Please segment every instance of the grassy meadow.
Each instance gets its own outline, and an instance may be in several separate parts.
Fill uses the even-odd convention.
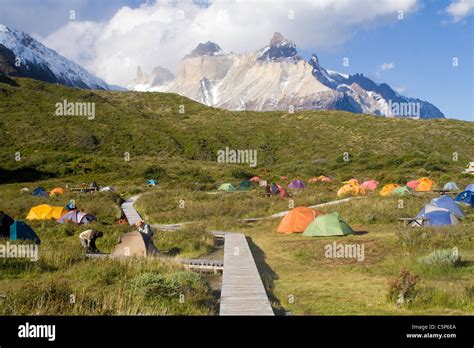
[[[63,206],[73,197],[80,208],[98,217],[91,226],[59,225],[53,221],[28,221],[42,241],[38,260],[0,259],[0,314],[197,315],[217,315],[218,300],[213,277],[185,270],[173,257],[194,258],[220,255],[208,231],[218,229],[245,233],[276,315],[343,315],[474,314],[474,212],[469,208],[464,209],[467,215],[458,226],[447,228],[404,228],[398,225],[398,218],[415,216],[435,195],[427,193],[401,197],[381,197],[376,193],[341,204],[320,208],[322,212],[337,212],[358,233],[352,236],[309,238],[299,234],[283,235],[276,233],[280,218],[245,224],[240,219],[267,216],[297,206],[324,203],[338,199],[336,193],[342,181],[355,177],[362,181],[375,178],[382,184],[403,183],[427,175],[440,185],[453,180],[462,188],[474,180],[461,172],[474,152],[474,123],[451,120],[422,121],[393,119],[335,111],[275,112],[233,112],[209,108],[177,95],[156,93],[85,91],[23,79],[13,79],[0,84],[0,126],[4,133],[0,140],[0,208],[15,219],[24,220],[31,206],[45,203]],[[96,245],[102,252],[111,253],[121,233],[133,230],[130,226],[117,224],[123,199],[136,194],[142,194],[135,205],[143,218],[152,225],[191,222],[181,231],[155,231],[154,244],[168,257],[143,260],[88,259],[83,256],[77,235],[90,227],[105,233]],[[310,184],[306,190],[294,192],[290,200],[262,196],[260,187],[248,192],[213,194],[222,182],[234,184],[257,174],[270,182],[289,183],[278,179],[281,175],[305,180],[318,175],[331,175],[335,182]],[[34,197],[21,189],[70,187],[93,181],[115,187],[115,192],[73,193],[48,198]],[[63,100],[96,102],[96,118],[54,116],[54,104]],[[217,150],[225,148],[258,150],[258,166],[216,163]],[[364,260],[325,257],[324,247],[332,242],[364,245]],[[402,268],[418,276],[413,290],[402,305],[389,296]],[[421,260],[436,251],[457,247],[462,260],[454,265],[428,264]],[[145,181],[152,178],[161,182],[157,187],[146,187]],[[184,105],[184,114],[179,113],[179,105]]]

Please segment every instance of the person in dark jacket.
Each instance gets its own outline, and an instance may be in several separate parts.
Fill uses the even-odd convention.
[[[10,227],[14,222],[13,218],[12,218],[8,215],[3,212],[5,211],[0,211],[0,237],[7,238],[11,237],[10,236]]]

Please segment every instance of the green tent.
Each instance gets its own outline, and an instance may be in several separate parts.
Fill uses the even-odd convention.
[[[402,186],[404,187],[397,187],[394,189],[393,190],[391,194],[394,195],[400,195],[400,196],[412,194],[412,190],[408,187],[406,186]]]
[[[35,232],[25,223],[21,221],[16,220],[10,227],[10,240],[31,240],[36,244],[40,244],[41,242],[39,238]]]
[[[303,234],[303,236],[340,236],[344,235],[353,234],[353,230],[346,222],[342,220],[337,212],[328,214],[320,215],[312,222],[308,225]]]
[[[244,180],[240,182],[239,187],[238,186],[239,191],[247,191],[252,189],[252,182],[249,180]]]
[[[236,190],[232,184],[228,183],[225,183],[221,185],[220,186],[218,189],[220,191],[232,192],[236,191]]]

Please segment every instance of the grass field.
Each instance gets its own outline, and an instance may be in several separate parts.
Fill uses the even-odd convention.
[[[284,235],[275,233],[280,219],[266,220],[250,224],[238,220],[243,218],[262,217],[300,205],[311,205],[336,200],[341,181],[354,177],[362,180],[375,178],[382,183],[402,183],[423,176],[430,176],[440,185],[453,180],[462,188],[474,179],[460,173],[474,151],[473,123],[450,120],[419,121],[390,119],[335,111],[312,111],[287,114],[280,112],[232,112],[208,108],[181,97],[169,94],[82,91],[25,79],[16,79],[10,83],[0,83],[0,126],[6,136],[0,138],[0,208],[16,219],[24,219],[31,206],[43,203],[63,206],[73,197],[80,208],[98,217],[92,227],[106,234],[97,244],[103,252],[111,252],[120,235],[133,228],[117,224],[121,202],[130,195],[143,193],[135,206],[148,222],[160,224],[193,222],[180,232],[156,232],[154,244],[166,254],[189,258],[203,257],[217,252],[207,231],[217,229],[245,232],[276,314],[345,315],[474,314],[474,213],[466,208],[467,215],[459,226],[448,228],[400,228],[397,219],[414,215],[435,196],[429,193],[403,197],[403,208],[399,207],[399,198],[374,195],[321,209],[324,213],[336,211],[360,234],[334,238],[307,238],[300,234]],[[35,221],[29,223],[42,240],[39,261],[2,259],[0,277],[0,314],[111,314],[215,315],[219,310],[210,277],[188,271],[171,259],[129,260],[85,259],[77,235],[92,226],[59,225],[51,221]],[[292,201],[260,196],[259,189],[242,193],[210,194],[223,182],[237,183],[255,174],[280,183],[279,175],[304,179],[321,174],[334,176],[335,183],[314,184],[292,196]],[[116,191],[91,194],[69,193],[60,197],[40,198],[21,192],[22,188],[73,186],[93,181],[114,187]],[[53,117],[54,104],[64,99],[96,102],[98,113],[95,120]],[[390,281],[397,277],[403,267],[419,277],[413,292],[401,306],[389,297]],[[216,152],[226,147],[258,150],[258,166],[216,163]],[[364,261],[325,257],[324,247],[332,242],[364,245]],[[435,251],[458,247],[462,261],[455,265],[427,265],[419,260]],[[161,181],[157,187],[146,187],[145,182],[149,177]],[[178,105],[185,105],[185,115],[178,112]],[[349,161],[342,159],[347,152]]]

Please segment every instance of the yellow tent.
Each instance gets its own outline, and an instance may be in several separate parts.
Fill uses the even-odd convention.
[[[53,219],[58,219],[65,213],[65,209],[62,207],[56,206],[52,206],[45,204],[40,204],[42,205],[35,206],[31,208],[26,218],[28,220],[40,220]]]
[[[395,188],[400,187],[399,185],[395,184],[386,184],[388,185],[384,185],[379,193],[382,196],[389,196]]]
[[[342,182],[344,184],[349,184],[354,186],[359,185],[359,183],[357,179],[353,178],[352,179]]]
[[[365,195],[367,194],[366,190],[359,185],[344,184],[338,191],[337,194],[339,197],[349,195],[355,196],[360,195]]]
[[[434,185],[435,185],[435,181],[431,179],[424,177],[417,180],[419,183],[419,184],[415,189],[416,191],[421,192],[431,191]]]

